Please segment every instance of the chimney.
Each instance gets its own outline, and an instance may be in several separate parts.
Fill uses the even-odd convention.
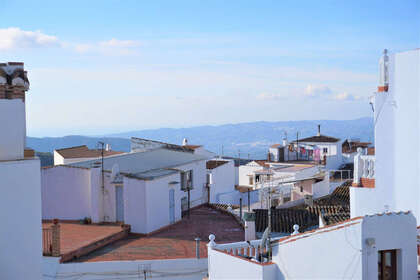
[[[26,146],[26,131],[25,94],[28,89],[29,91],[29,82],[27,78],[27,74],[24,68],[24,64],[21,62],[10,62],[6,63],[0,63],[0,120],[1,118],[0,127],[1,134],[0,141],[0,160],[9,160],[24,159],[24,150]]]
[[[386,49],[384,49],[383,54],[379,62],[379,81],[378,92],[386,92],[388,91],[389,81],[389,76],[388,67],[389,61],[388,50]]]
[[[110,144],[106,144],[105,147],[106,152],[107,151],[111,151],[111,145]]]
[[[317,136],[320,136],[322,134],[320,132],[321,126],[322,125],[318,124],[318,132]]]
[[[188,142],[187,138],[184,138],[182,144],[182,146],[184,146],[188,145]]]

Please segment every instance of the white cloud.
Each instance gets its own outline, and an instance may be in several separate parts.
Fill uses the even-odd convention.
[[[141,45],[140,41],[132,40],[119,40],[115,38],[110,39],[112,40],[89,43],[83,43],[75,44],[73,47],[76,52],[83,53],[97,53],[105,55],[134,55],[138,53],[138,49]]]
[[[314,85],[311,84],[307,85],[303,93],[304,96],[318,98],[330,99],[340,101],[355,101],[360,99],[362,97],[354,95],[350,94],[347,92],[341,92],[334,90],[333,90],[329,87],[325,85]]]
[[[138,47],[141,45],[139,41],[133,40],[119,40],[114,38],[110,39],[112,40],[106,41],[101,42],[98,44],[104,47],[110,47],[125,48]]]
[[[46,47],[50,47],[59,46],[60,43],[57,37],[45,34],[38,30],[36,31],[26,31],[19,28],[13,27],[9,27],[11,28],[0,29],[0,50],[11,50],[19,48],[29,48]]]
[[[276,100],[280,99],[284,97],[284,95],[279,93],[265,93],[265,92],[257,95],[256,98],[262,100]]]
[[[330,96],[332,93],[332,91],[328,86],[324,85],[314,85],[310,84],[305,88],[304,93],[305,96],[316,97],[321,97]]]

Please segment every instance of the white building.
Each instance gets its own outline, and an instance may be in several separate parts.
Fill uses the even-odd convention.
[[[303,199],[305,195],[313,196],[314,199],[328,194],[330,190],[328,173],[321,170],[319,165],[298,163],[300,164],[272,162],[256,160],[248,163],[239,167],[239,186],[255,189],[259,189],[263,187],[263,184],[272,186],[277,188],[280,192],[278,203],[280,204],[285,202]]]
[[[1,221],[0,238],[0,279],[17,280],[28,279],[41,280],[42,248],[40,178],[40,161],[29,151],[25,151],[26,134],[25,99],[25,91],[29,90],[29,85],[23,63],[0,63],[0,120],[0,129],[1,133],[0,140],[0,185],[2,192],[0,199],[0,217]]]
[[[388,55],[386,52],[380,61],[380,84],[377,91],[374,95],[372,102],[374,106],[375,148],[375,156],[368,157],[362,154],[360,158],[355,161],[355,173],[357,163],[360,175],[355,177],[367,177],[374,180],[374,184],[370,184],[371,188],[351,188],[351,216],[356,216],[381,212],[385,209],[391,211],[412,211],[417,220],[417,224],[420,225],[420,152],[419,148],[420,134],[420,49],[403,52]]]
[[[344,222],[299,234],[295,227],[295,233],[290,236],[272,239],[269,243],[260,240],[223,244],[217,244],[217,237],[211,236],[208,246],[208,267],[210,280],[223,279],[262,279],[267,280],[284,279],[378,279],[378,275],[384,275],[384,279],[417,279],[416,246],[416,221],[412,214],[401,212],[359,217]],[[272,260],[266,259],[268,243],[272,247]]]
[[[105,157],[120,154],[123,152],[112,151],[110,145],[106,144],[103,151],[100,149],[90,149],[85,145],[54,150],[54,165],[59,165],[68,164],[76,162],[101,158],[103,153],[104,158]]]
[[[217,159],[214,159],[207,161],[206,166],[208,177],[207,181],[209,189],[209,203],[222,203],[220,196],[231,194],[236,192],[235,187],[235,166],[233,160]]]
[[[51,219],[76,220],[90,217],[93,222],[120,222],[131,225],[132,232],[139,233],[149,233],[181,219],[182,212],[190,208],[207,202],[207,193],[206,182],[207,178],[206,165],[207,157],[179,148],[181,146],[166,146],[153,148],[142,151],[112,156],[104,158],[104,167],[102,173],[101,160],[91,160],[42,169],[42,219]]]

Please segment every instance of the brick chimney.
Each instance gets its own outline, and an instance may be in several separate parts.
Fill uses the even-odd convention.
[[[24,151],[26,144],[26,124],[25,101],[25,94],[28,89],[29,91],[29,82],[27,78],[27,74],[24,68],[24,64],[21,62],[9,62],[7,63],[0,63],[0,119],[2,120],[0,123],[0,160],[14,160],[24,158]]]

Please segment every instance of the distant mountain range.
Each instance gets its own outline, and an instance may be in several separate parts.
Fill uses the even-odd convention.
[[[255,158],[265,158],[268,147],[272,144],[281,142],[286,133],[289,141],[295,140],[298,132],[300,138],[311,136],[317,134],[317,125],[321,124],[321,134],[331,136],[342,139],[351,138],[358,138],[363,141],[374,142],[374,131],[372,118],[359,118],[361,119],[349,120],[283,121],[279,122],[256,122],[210,126],[201,126],[186,128],[166,128],[142,130],[106,135],[102,137],[72,136],[36,138],[28,137],[27,145],[39,152],[51,152],[55,149],[80,145],[86,145],[91,148],[97,147],[97,141],[103,141],[110,144],[113,150],[130,151],[130,137],[136,137],[157,140],[170,143],[181,144],[184,138],[188,139],[189,144],[197,144],[204,145],[206,149],[221,154],[223,148],[223,155],[236,156]]]

